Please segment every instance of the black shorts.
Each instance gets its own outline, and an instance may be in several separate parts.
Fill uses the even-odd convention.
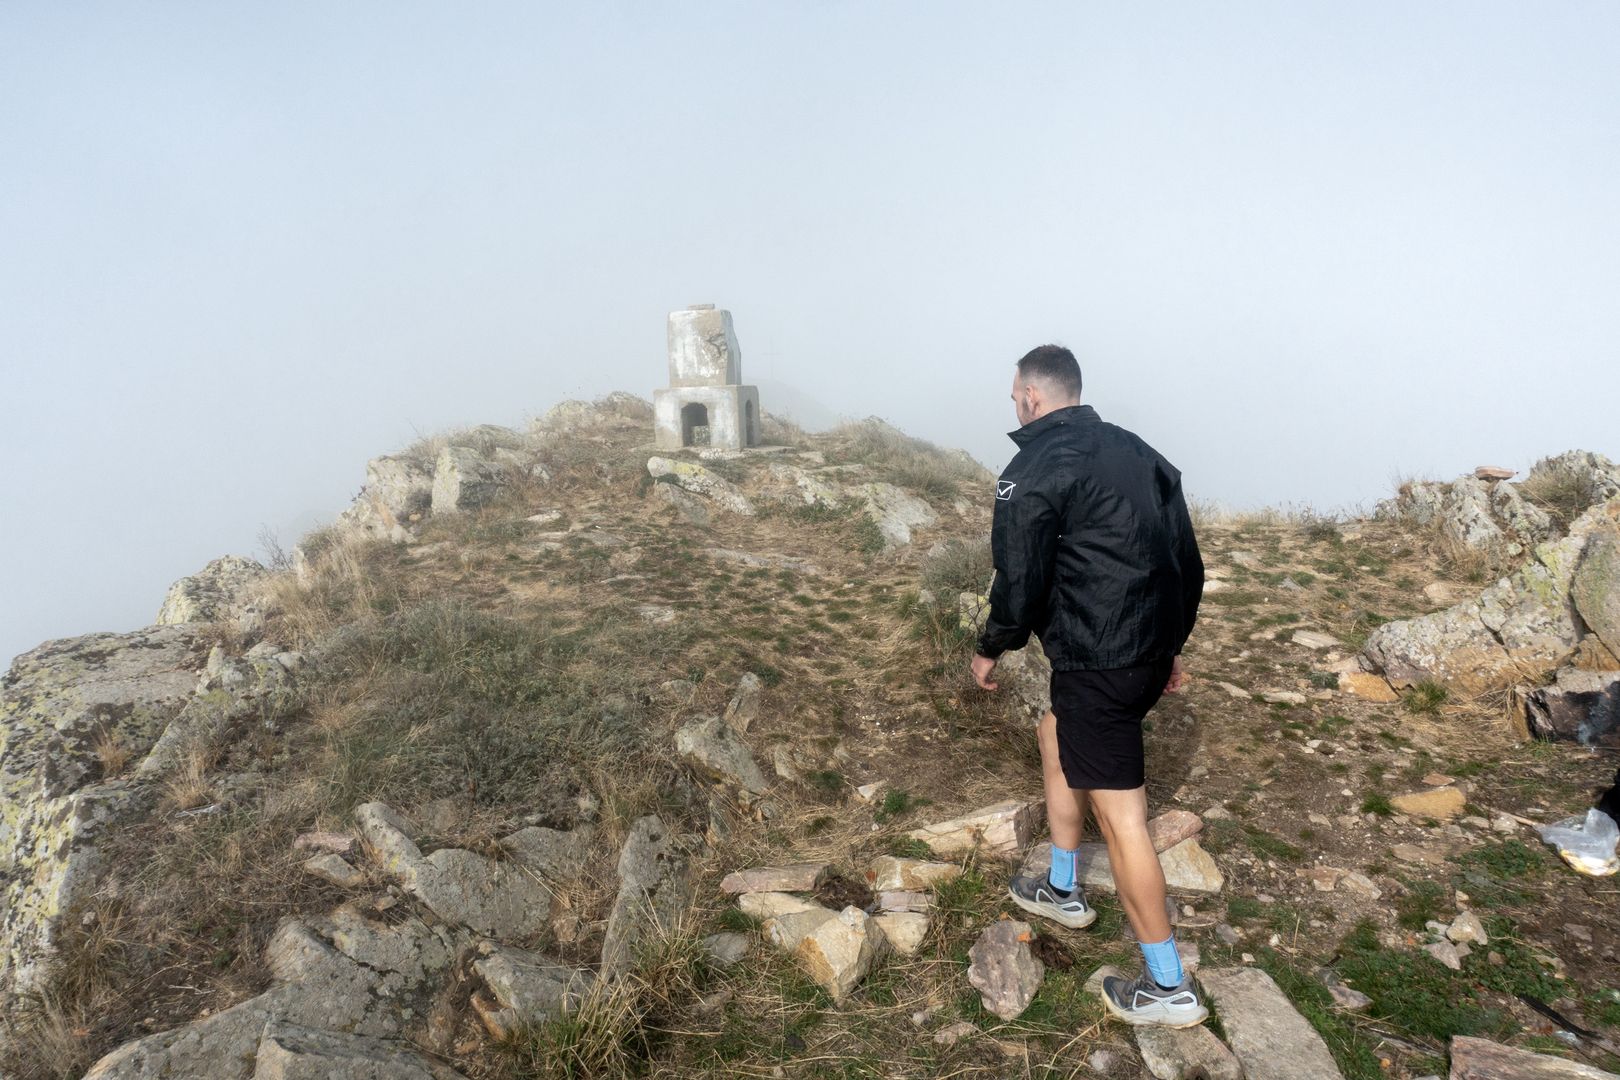
[[[1051,695],[1061,767],[1069,786],[1076,789],[1131,790],[1146,783],[1142,721],[1150,709],[1157,703],[1171,674],[1172,657],[1144,665],[1108,670],[1053,671],[1051,683]]]

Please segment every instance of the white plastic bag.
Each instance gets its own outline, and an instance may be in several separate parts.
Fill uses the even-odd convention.
[[[1608,876],[1620,871],[1620,860],[1615,853],[1620,840],[1620,827],[1604,812],[1595,808],[1588,811],[1584,818],[1572,817],[1541,828],[1539,832],[1542,840],[1555,848],[1566,862],[1580,873],[1591,876]]]

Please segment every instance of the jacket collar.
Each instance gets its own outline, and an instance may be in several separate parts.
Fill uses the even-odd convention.
[[[1081,404],[1057,409],[1050,412],[1015,431],[1009,433],[1009,437],[1021,448],[1051,429],[1070,424],[1096,423],[1101,419],[1090,405]]]

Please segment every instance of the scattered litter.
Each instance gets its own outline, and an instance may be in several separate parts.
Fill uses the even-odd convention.
[[[1555,848],[1566,862],[1578,872],[1590,876],[1608,876],[1620,871],[1620,858],[1616,858],[1616,847],[1620,840],[1620,828],[1604,811],[1594,808],[1587,812],[1584,818],[1571,817],[1540,828],[1539,832],[1542,840]]]

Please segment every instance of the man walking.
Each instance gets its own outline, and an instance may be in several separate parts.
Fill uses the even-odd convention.
[[[997,659],[1037,634],[1052,666],[1051,706],[1038,725],[1038,738],[1052,843],[1050,873],[1014,878],[1009,893],[1019,907],[1070,928],[1085,927],[1095,919],[1076,880],[1076,855],[1088,806],[1106,843],[1116,886],[1145,958],[1146,971],[1137,978],[1105,978],[1102,995],[1109,1012],[1130,1023],[1188,1027],[1208,1017],[1192,981],[1182,968],[1167,914],[1165,880],[1147,829],[1142,720],[1163,693],[1180,690],[1184,677],[1179,654],[1193,626],[1203,586],[1203,568],[1177,470],[1138,436],[1102,420],[1090,406],[1080,404],[1081,372],[1070,350],[1048,344],[1019,359],[1012,394],[1021,428],[1010,436],[1021,448],[996,484],[990,613],[971,665],[977,685],[991,691]]]

